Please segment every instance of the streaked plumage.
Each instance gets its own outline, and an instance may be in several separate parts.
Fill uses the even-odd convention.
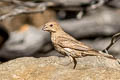
[[[102,53],[101,53],[95,50],[90,47],[89,47],[83,43],[77,40],[68,34],[64,32],[60,26],[57,22],[48,22],[48,24],[47,22],[43,28],[44,31],[46,31],[50,32],[51,36],[51,39],[54,46],[56,50],[64,55],[69,56],[72,61],[74,61],[74,67],[72,68],[75,68],[77,63],[75,59],[75,58],[87,56],[102,56],[107,57],[112,59],[116,59],[111,55],[106,54]]]

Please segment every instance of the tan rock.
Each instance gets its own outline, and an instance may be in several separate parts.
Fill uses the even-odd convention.
[[[69,63],[69,58],[65,57],[66,58],[60,57],[61,58],[53,56],[52,57],[38,58],[27,57],[15,59],[8,62],[4,63],[0,65],[0,80],[119,80],[120,78],[120,71],[119,66],[115,61],[111,61],[110,59],[99,57],[101,58],[93,57],[86,57],[79,59],[77,59],[79,63],[78,62],[77,69],[72,69],[72,64],[66,65],[65,64]],[[96,59],[100,59],[99,61]],[[111,64],[112,67],[110,67]],[[93,62],[91,61],[94,60]],[[106,66],[107,64],[108,66]],[[109,62],[109,65],[108,64]]]

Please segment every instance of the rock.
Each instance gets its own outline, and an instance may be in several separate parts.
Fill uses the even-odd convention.
[[[37,28],[38,28],[42,27],[40,26],[50,21],[54,20],[55,22],[56,18],[56,14],[55,11],[51,9],[48,9],[46,10],[42,13],[33,13],[29,14],[31,13],[27,14],[20,14],[13,17],[11,17],[4,19],[1,23],[5,25],[5,26],[9,32],[13,32],[20,29],[24,24],[28,24],[32,25]]]
[[[99,57],[90,56],[82,58],[77,59],[78,62],[77,67],[76,69],[72,69],[72,64],[68,58],[69,57],[57,57],[54,56],[50,57],[44,57],[38,58],[28,57],[20,58],[13,60],[10,61],[2,64],[0,64],[0,80],[99,80],[119,80],[120,78],[120,67],[118,63],[114,60],[109,59],[102,57],[97,58]],[[69,65],[67,64],[70,63]]]
[[[38,29],[30,25],[25,25],[22,27],[24,28],[18,31],[12,32],[10,33],[10,37],[9,39],[5,44],[0,51],[0,57],[8,59],[12,59],[18,57],[26,56],[30,56],[34,54],[35,52],[39,50],[49,51],[50,48],[51,50],[51,46],[45,44],[47,43],[45,41],[49,40],[50,41],[47,36],[48,36],[48,34],[40,29]],[[47,47],[47,50],[46,49]]]
[[[120,12],[118,10],[114,10],[110,8],[104,7],[100,7],[102,8],[99,8],[93,11],[89,11],[89,13],[81,19],[80,20],[74,19],[63,20],[59,21],[60,24],[66,32],[70,33],[71,35],[77,38],[81,38],[82,39],[86,38],[95,37],[103,36],[103,37],[107,36],[111,36],[115,34],[116,33],[120,32],[119,26],[120,20],[119,21],[120,17],[120,14],[119,16]]]
[[[109,1],[108,5],[116,8],[120,8],[120,0],[109,0],[110,2]]]

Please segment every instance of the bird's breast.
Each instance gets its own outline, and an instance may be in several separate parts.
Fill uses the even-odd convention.
[[[51,34],[51,39],[52,43],[55,43],[53,44],[57,43],[56,39],[57,41],[57,35],[55,34]]]

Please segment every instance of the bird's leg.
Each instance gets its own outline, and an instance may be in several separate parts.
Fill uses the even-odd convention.
[[[73,58],[70,56],[68,56],[70,60],[71,64],[73,62]]]
[[[74,64],[73,69],[75,69],[77,64],[77,62],[75,58],[70,56],[71,55],[67,56],[70,58],[70,62],[73,62]]]
[[[76,59],[72,57],[73,59],[74,65],[73,69],[75,69],[77,64],[77,63]]]
[[[77,62],[75,58],[69,55],[71,54],[67,51],[66,52],[67,56],[71,59],[69,60],[74,63],[73,69],[75,69],[75,68],[77,64]]]

